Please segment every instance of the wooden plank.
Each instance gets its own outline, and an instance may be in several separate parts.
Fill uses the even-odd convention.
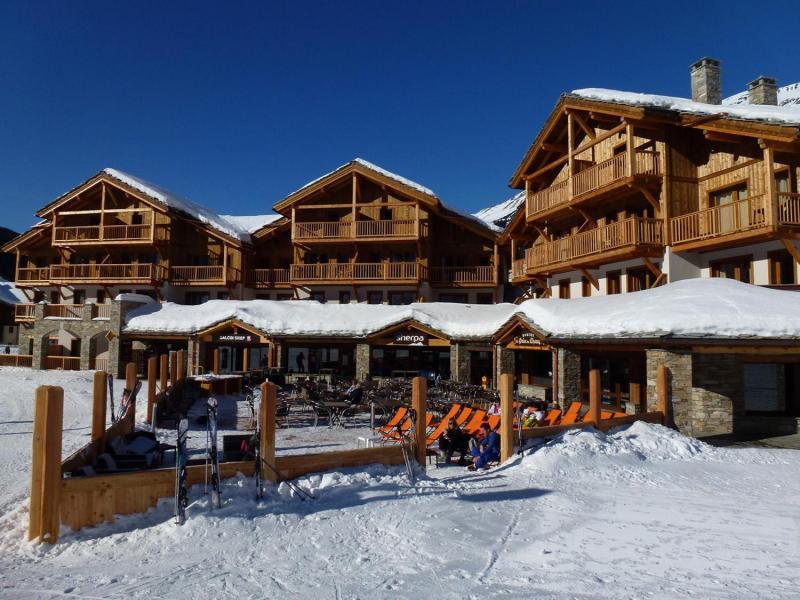
[[[588,415],[588,419],[592,421],[596,424],[600,422],[601,410],[601,397],[602,393],[601,380],[601,375],[599,369],[591,369],[589,373],[589,393],[590,403]]]
[[[800,263],[800,250],[796,247],[792,241],[788,239],[782,238],[780,241],[784,247],[790,254],[793,258],[796,263]]]
[[[61,463],[63,416],[63,389],[55,386],[40,386],[36,392],[32,454],[30,509],[28,538],[53,543],[57,542],[60,525]]]
[[[765,179],[767,200],[766,204],[767,209],[766,213],[767,223],[772,230],[776,231],[778,227],[778,221],[777,188],[775,180],[774,163],[774,150],[769,147],[765,147],[763,151],[764,167],[764,175]]]
[[[39,386],[35,393],[34,417],[32,443],[31,475],[30,494],[29,519],[28,540],[40,538],[42,534],[41,522],[42,510],[42,487],[45,444],[45,429],[47,386]]]
[[[269,382],[264,382],[261,387],[261,403],[259,416],[261,429],[260,449],[262,461],[276,470],[275,456],[276,450],[275,442],[277,386]],[[262,465],[258,465],[261,467],[262,479],[273,482],[276,481],[276,476],[272,469],[266,468]]]
[[[514,383],[512,374],[506,373],[500,375],[500,410],[501,422],[500,426],[501,446],[501,463],[512,457],[514,449],[513,428],[513,421],[514,417],[513,406],[513,389]]]
[[[177,382],[177,351],[169,351],[169,375],[170,387],[174,387]],[[218,358],[218,353],[215,349],[215,358]],[[218,371],[214,371],[215,373]]]
[[[152,423],[153,409],[156,398],[156,391],[158,360],[157,356],[153,356],[148,359],[147,368],[147,380],[148,384],[147,405],[147,412],[146,419],[148,423]]]
[[[414,444],[416,460],[424,471],[427,455],[427,444],[426,419],[427,401],[428,397],[427,392],[427,379],[422,377],[414,377],[412,381],[412,407],[414,411]]]
[[[161,392],[166,392],[168,385],[168,373],[169,369],[168,362],[168,355],[163,353],[160,357],[160,381],[159,383]]]
[[[178,381],[183,382],[186,377],[186,351],[182,349],[177,351],[176,357],[177,361],[176,372],[176,376]]]
[[[668,382],[670,374],[668,366],[663,365],[659,365],[657,372],[656,390],[657,396],[657,410],[663,414],[665,424],[670,424],[669,413]]]
[[[103,436],[105,431],[106,425],[107,393],[108,388],[107,383],[108,380],[107,375],[104,371],[95,371],[93,381],[93,401],[92,418],[91,441],[97,443],[99,452],[103,452]]]

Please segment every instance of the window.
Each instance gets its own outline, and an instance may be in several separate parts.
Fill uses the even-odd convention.
[[[747,283],[752,283],[751,268],[752,256],[743,256],[710,262],[711,273],[712,277],[728,278]]]
[[[326,303],[326,295],[324,291],[314,291],[316,292],[311,292],[310,298],[312,301],[316,301],[322,303]]]
[[[81,290],[74,290],[73,295],[72,304],[84,304],[86,295],[85,291]]]
[[[276,300],[281,301],[285,301],[293,299],[291,294],[277,294]]]
[[[494,304],[494,297],[492,293],[478,293],[476,299],[477,304]]]
[[[188,305],[197,305],[205,303],[209,300],[209,292],[186,292],[185,303]]]
[[[104,290],[98,290],[96,294],[96,303],[99,304],[104,304],[106,301],[106,294]]]
[[[256,294],[255,298],[258,300],[269,300],[271,299],[271,295],[269,294]]]
[[[388,293],[388,303],[391,305],[405,305],[413,303],[416,299],[414,291],[392,291]]]
[[[797,264],[787,250],[768,252],[769,268],[769,283],[772,285],[797,285]]]
[[[367,295],[367,299],[369,304],[383,304],[383,293],[379,291],[370,291]]]
[[[50,303],[53,304],[59,304],[60,302],[60,293],[57,291],[51,291],[50,296]]]
[[[458,303],[467,304],[468,300],[467,294],[459,293],[444,293],[438,295],[438,302]]]
[[[351,301],[351,293],[348,291],[342,291],[340,292],[339,293],[339,304],[349,304]]]
[[[645,267],[638,268],[630,268],[626,270],[627,288],[627,292],[632,292],[644,290],[651,288],[655,284],[656,277],[650,270]]]
[[[585,276],[581,278],[582,297],[591,297],[591,288],[592,286],[590,280]]]
[[[720,233],[724,233],[738,230],[742,228],[764,223],[764,208],[753,209],[752,214],[750,205],[747,201],[748,197],[747,185],[744,183],[721,190],[715,191],[709,194],[709,208],[718,208],[718,224]]]
[[[229,294],[230,293],[221,291],[217,293],[217,299],[222,300],[228,300],[229,298]]]
[[[139,225],[143,224],[143,214],[141,213],[133,213],[132,216],[132,225]]]
[[[563,279],[558,282],[558,297],[561,299],[570,299],[570,283],[571,283],[569,279]]]

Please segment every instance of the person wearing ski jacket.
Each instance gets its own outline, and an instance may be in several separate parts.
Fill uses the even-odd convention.
[[[472,447],[471,451],[473,458],[473,465],[469,466],[469,470],[486,469],[488,463],[499,460],[500,456],[500,437],[498,433],[491,430],[489,424],[484,422],[481,426],[484,436],[480,442]]]

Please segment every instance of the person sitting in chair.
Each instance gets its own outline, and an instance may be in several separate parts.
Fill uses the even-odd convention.
[[[483,439],[471,446],[471,453],[473,457],[473,464],[467,468],[472,471],[487,468],[488,463],[499,460],[500,456],[500,435],[491,430],[489,424],[485,422],[481,424],[481,428],[483,435]]]
[[[362,387],[357,379],[353,379],[351,385],[345,393],[345,401],[353,405],[359,405],[363,398],[364,391]]]
[[[449,419],[447,428],[439,439],[440,454],[445,458],[447,464],[451,464],[452,455],[457,451],[460,456],[458,464],[462,466],[466,464],[466,457],[468,453],[468,448],[469,436],[462,431],[456,424],[454,419]]]

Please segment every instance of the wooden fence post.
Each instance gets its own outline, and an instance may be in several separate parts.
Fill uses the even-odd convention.
[[[168,385],[168,375],[169,369],[168,362],[168,358],[167,354],[162,354],[160,357],[160,388],[161,392],[166,392]]]
[[[156,397],[156,385],[158,361],[157,357],[153,356],[148,359],[147,376],[148,385],[147,408],[147,414],[146,418],[147,422],[152,424],[153,408]]]
[[[186,375],[186,351],[182,349],[177,352],[177,380],[181,382],[185,381]]]
[[[213,365],[212,370],[213,374],[218,374],[219,372],[219,348],[215,348],[213,352]]]
[[[173,387],[175,386],[177,379],[177,351],[169,351],[169,372],[170,386]]]
[[[641,384],[637,382],[630,382],[629,387],[629,401],[631,405],[635,407],[635,412],[643,412],[641,409]]]
[[[505,373],[500,376],[500,412],[501,422],[500,426],[501,446],[501,463],[512,457],[514,448],[513,429],[514,410],[513,407],[513,385],[514,387],[513,375]]]
[[[669,377],[669,368],[665,365],[658,366],[656,387],[657,395],[657,410],[662,413],[663,425],[670,426],[669,403],[669,387],[668,383]]]
[[[103,440],[106,427],[107,393],[107,373],[103,371],[97,371],[94,373],[93,386],[93,400],[92,419],[91,442],[99,442],[98,453],[103,453]]]
[[[243,359],[242,370],[245,372],[249,372],[250,358],[250,351],[249,347],[243,347]]]
[[[597,369],[591,369],[589,373],[589,396],[590,400],[589,415],[589,420],[594,421],[594,426],[599,428],[600,424],[601,406],[601,395],[602,395],[600,371]]]
[[[137,365],[133,361],[126,364],[126,388],[132,392],[137,382]],[[129,396],[129,404],[132,415],[132,417],[128,425],[128,433],[133,433],[135,426],[135,398],[132,403]]]
[[[425,470],[427,455],[427,434],[426,421],[427,399],[427,379],[422,377],[414,377],[412,381],[412,408],[415,412],[414,433],[414,439],[416,459],[420,466]]]
[[[38,539],[54,544],[57,540],[60,526],[61,462],[63,415],[63,389],[55,386],[41,386],[36,389],[33,435],[30,503],[28,540]]]
[[[261,387],[260,428],[261,428],[260,451],[262,460],[273,469],[277,469],[275,458],[276,405],[277,391],[276,385],[269,382],[264,382]],[[274,482],[276,481],[276,473],[262,465],[256,465],[257,468],[261,467],[262,479]]]

